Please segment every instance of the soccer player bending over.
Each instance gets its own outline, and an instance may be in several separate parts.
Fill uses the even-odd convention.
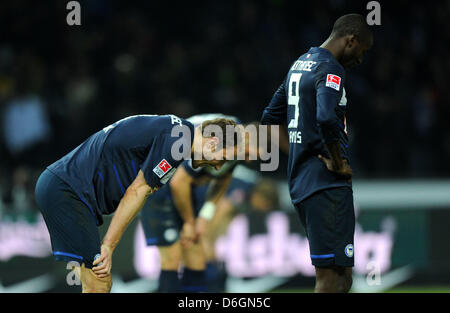
[[[215,215],[216,205],[225,193],[232,179],[232,173],[240,161],[236,160],[227,160],[219,170],[209,167],[195,168],[190,160],[182,163],[177,170],[170,182],[147,200],[141,212],[141,218],[147,245],[154,245],[158,247],[161,264],[161,272],[159,278],[159,292],[203,292],[207,291],[205,276],[206,261],[202,243],[203,234],[206,230],[209,220]],[[205,125],[209,119],[222,118],[230,119],[240,124],[239,118],[215,113],[192,116],[186,120],[196,125]],[[258,156],[257,145],[247,138],[248,133],[244,133],[241,138],[245,138],[245,147],[243,151],[245,159],[250,159],[251,155]]]
[[[352,186],[351,181],[352,171],[348,161],[346,123],[345,119],[347,103],[344,87],[345,79],[345,69],[360,64],[366,51],[372,46],[373,36],[363,16],[356,14],[347,14],[336,20],[329,38],[319,47],[313,47],[294,62],[282,84],[275,93],[271,101],[263,113],[261,124],[287,124],[290,144],[288,167],[289,184],[291,199],[305,228],[309,243],[311,259],[316,271],[315,292],[348,292],[352,284],[352,268],[354,264],[353,242],[355,223]]]
[[[50,235],[54,257],[58,260],[78,262],[81,266],[77,268],[83,292],[109,292],[112,286],[111,271],[113,252],[127,226],[138,213],[148,196],[168,182],[179,164],[183,162],[183,157],[174,154],[172,150],[177,151],[187,158],[194,155],[201,157],[192,160],[194,167],[209,165],[219,169],[225,161],[224,156],[233,155],[236,149],[234,142],[228,141],[223,145],[220,136],[204,136],[199,127],[195,128],[192,123],[172,115],[161,116],[153,115],[138,115],[123,119],[97,132],[68,154],[48,167],[40,176],[36,185],[35,194],[38,206],[45,220]],[[101,243],[97,227],[103,223],[102,215],[115,213],[103,240]],[[208,123],[221,129],[225,135],[227,125],[237,125],[230,119],[216,119]]]

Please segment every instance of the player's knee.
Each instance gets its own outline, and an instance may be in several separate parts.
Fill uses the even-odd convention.
[[[206,266],[206,260],[202,257],[191,257],[193,258],[189,258],[185,259],[184,264],[185,264],[187,268],[198,271],[205,270]]]
[[[111,275],[106,276],[108,277],[101,278],[97,278],[94,282],[93,287],[91,292],[98,293],[109,293],[112,287],[112,280]]]
[[[314,290],[317,293],[331,293],[336,292],[338,291],[336,287],[336,278],[329,275],[323,275],[321,276],[317,276],[316,278],[316,282]]]
[[[352,277],[352,272],[340,267],[336,267],[333,268],[316,269],[316,279],[315,292],[341,293],[346,293],[350,291],[353,282]]]
[[[179,260],[172,259],[169,257],[161,257],[161,269],[164,270],[177,270],[179,266],[180,263]]]
[[[81,269],[81,273],[82,293],[109,293],[112,287],[112,278],[110,274],[105,277],[100,278],[90,269],[84,267],[84,264]]]
[[[159,252],[160,256],[161,265],[161,269],[166,270],[178,270],[181,260],[181,250],[177,242],[173,245],[168,247],[158,247]]]
[[[92,279],[88,282],[82,282],[82,289],[83,293],[108,293],[111,291],[112,285],[112,280],[111,275],[107,275],[109,276],[102,278],[98,278]]]
[[[188,249],[183,249],[183,261],[186,267],[187,267],[193,270],[204,270],[206,267],[206,260],[205,255],[202,244],[197,243]]]
[[[345,275],[345,276],[341,278],[338,292],[344,293],[348,293],[350,291],[353,281],[351,273],[350,275]]]
[[[339,276],[337,272],[334,268],[330,267],[320,268],[316,266],[316,276],[315,293],[332,293],[339,292],[339,287],[340,283]]]
[[[338,273],[339,280],[338,287],[338,292],[344,293],[348,293],[350,290],[352,286],[353,281],[352,276],[352,269],[348,267],[340,267]]]
[[[104,293],[108,293],[111,291],[112,285],[112,279],[111,275],[109,275],[99,280],[99,282],[96,288],[97,292]]]
[[[209,240],[203,240],[203,244],[205,261],[207,262],[215,260],[215,252],[214,247],[215,249],[214,242],[215,241]]]

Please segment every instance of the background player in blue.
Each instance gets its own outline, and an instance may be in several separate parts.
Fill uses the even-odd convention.
[[[206,275],[206,281],[209,292],[225,292],[226,272],[224,262],[216,259],[216,242],[219,237],[225,234],[231,221],[239,214],[250,214],[258,212],[264,214],[280,208],[279,201],[278,187],[274,180],[267,178],[263,178],[261,174],[242,165],[238,165],[233,172],[232,179],[225,195],[221,197],[217,204],[217,209],[212,220],[208,223],[207,228],[202,240],[204,247],[207,262]],[[258,219],[265,218],[262,214]]]
[[[77,268],[80,276],[83,292],[109,292],[112,284],[110,272],[112,263],[112,254],[127,226],[139,211],[148,195],[167,183],[183,159],[174,156],[172,149],[175,144],[187,159],[196,152],[203,157],[192,161],[194,166],[210,165],[219,168],[225,162],[224,157],[229,151],[234,152],[237,138],[221,138],[214,135],[203,137],[201,127],[194,128],[192,123],[174,116],[139,115],[123,119],[95,133],[71,152],[48,167],[41,175],[36,185],[36,200],[49,230],[54,255],[57,260],[74,261],[81,263],[81,267]],[[102,215],[115,213],[104,239],[101,243],[96,226],[103,224]],[[215,125],[221,128],[224,135],[227,125],[236,125],[233,121],[224,118],[205,122],[200,126]],[[99,257],[94,261],[98,253]]]
[[[229,183],[228,175],[214,180],[208,183],[212,179],[205,173],[200,176],[193,177],[186,171],[187,165],[184,161],[179,167],[173,178],[176,185],[169,184],[148,198],[141,212],[141,219],[146,239],[147,245],[154,245],[158,247],[160,257],[161,267],[158,292],[206,292],[205,275],[205,260],[201,242],[201,236],[197,236],[195,232],[195,220],[205,201],[215,203]],[[188,233],[189,239],[182,232]],[[182,274],[178,271],[183,266]],[[180,210],[180,202],[184,204]],[[185,185],[188,189],[184,190]],[[184,236],[183,240],[179,239]]]
[[[348,292],[352,284],[353,248],[353,239],[355,224],[351,179],[352,171],[348,162],[346,125],[345,118],[347,100],[344,91],[345,75],[344,68],[349,68],[361,63],[365,52],[370,48],[373,42],[373,37],[364,17],[357,14],[348,14],[336,20],[329,38],[319,47],[312,47],[292,65],[283,83],[275,93],[271,101],[264,111],[261,124],[287,124],[290,146],[288,168],[288,176],[291,199],[297,210],[308,237],[312,262],[316,270],[315,292]]]
[[[148,245],[157,245],[159,250],[162,270],[159,279],[159,292],[176,292],[181,290],[190,291],[205,291],[205,259],[201,237],[206,228],[208,222],[214,214],[215,204],[225,192],[231,180],[231,175],[238,161],[227,161],[219,170],[211,167],[194,168],[191,161],[184,162],[178,169],[170,183],[153,196],[149,198],[141,213],[144,230]],[[229,118],[240,124],[239,120],[235,117],[215,113],[197,115],[187,119],[195,125],[199,125],[206,120],[214,118]],[[178,280],[178,269],[182,263],[184,267],[182,281]],[[245,153],[247,158],[252,152],[250,145],[247,145]]]

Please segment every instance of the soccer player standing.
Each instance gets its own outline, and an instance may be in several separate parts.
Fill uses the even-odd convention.
[[[167,183],[184,157],[194,155],[193,167],[208,165],[218,168],[224,163],[229,151],[233,153],[236,149],[234,140],[214,133],[204,136],[200,127],[211,125],[225,133],[228,125],[236,125],[233,121],[225,119],[207,121],[195,129],[192,123],[172,115],[159,116],[155,115],[138,115],[123,119],[97,132],[68,154],[48,167],[39,178],[35,189],[36,201],[49,230],[54,255],[57,260],[76,261],[81,265],[78,269],[83,292],[109,292],[112,285],[111,274],[112,254],[127,226],[140,210],[148,195]],[[102,216],[115,213],[102,243],[96,227],[103,223]]]
[[[288,168],[288,176],[291,199],[299,215],[309,241],[311,261],[316,271],[315,292],[348,292],[352,284],[352,268],[354,264],[353,249],[353,240],[355,224],[351,178],[352,172],[348,159],[347,147],[348,143],[345,118],[347,103],[344,87],[345,79],[344,68],[349,68],[361,63],[365,52],[372,46],[373,36],[363,16],[356,14],[348,14],[337,19],[327,40],[319,47],[313,47],[294,62],[282,84],[275,93],[270,103],[265,109],[261,120],[262,124],[287,124],[290,146]]]

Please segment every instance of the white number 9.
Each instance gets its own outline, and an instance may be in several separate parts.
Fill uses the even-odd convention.
[[[288,128],[298,128],[299,109],[298,105],[299,101],[299,88],[300,80],[302,76],[302,73],[292,73],[290,77],[289,83],[288,86],[288,105],[294,105],[295,109],[294,118],[290,120],[289,125],[288,123]]]

